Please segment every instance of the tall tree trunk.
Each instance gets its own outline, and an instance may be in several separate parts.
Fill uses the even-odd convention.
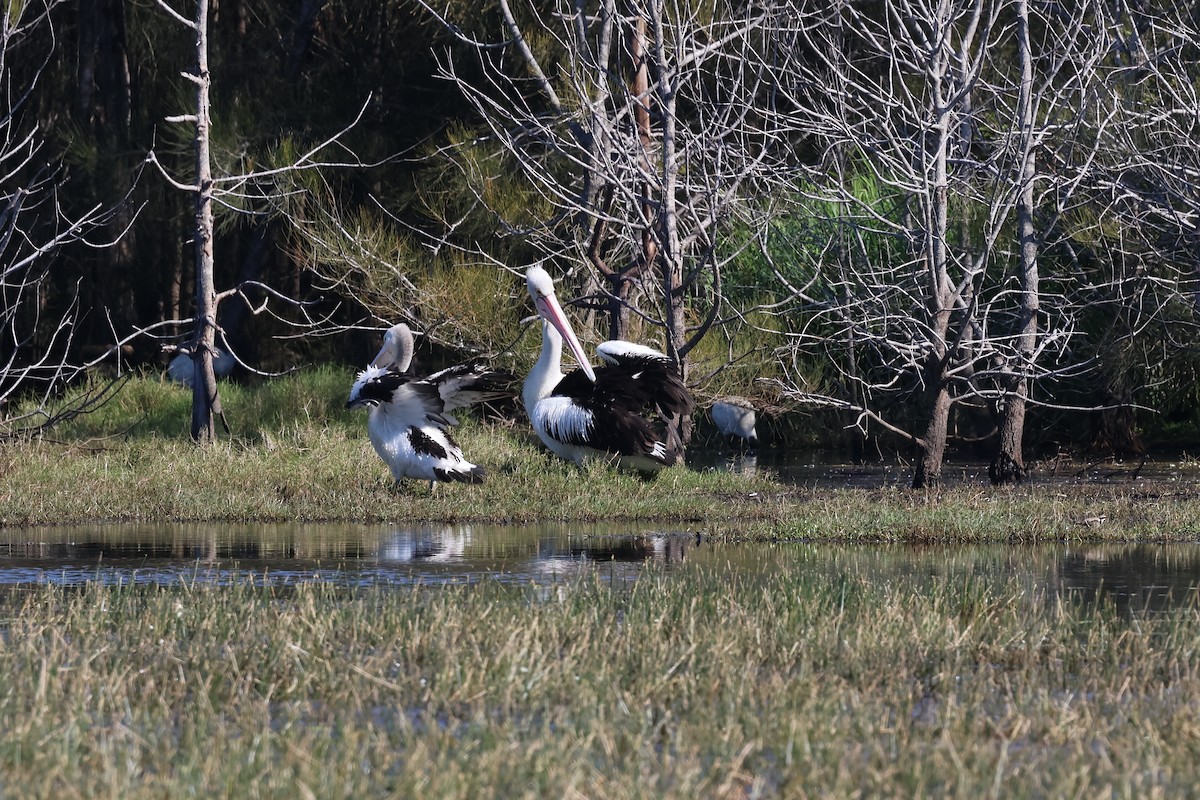
[[[920,442],[920,455],[917,462],[911,487],[918,489],[936,487],[940,481],[947,439],[949,412],[952,402],[952,397],[948,386],[943,381],[929,391],[928,411],[929,415],[925,433]]]
[[[677,186],[678,171],[676,100],[675,86],[671,82],[671,72],[664,70],[658,81],[657,96],[662,119],[661,142],[662,184],[659,213],[659,241],[658,256],[661,267],[662,290],[667,354],[676,365],[685,384],[689,375],[683,349],[687,340],[684,288],[684,268],[678,231]],[[690,416],[668,419],[667,444],[683,452],[691,437],[692,423]],[[651,0],[650,7],[655,31],[653,46],[658,50],[656,63],[667,63],[662,53],[665,41],[663,3],[659,0]]]
[[[925,259],[930,281],[927,305],[931,322],[931,349],[925,366],[926,427],[919,443],[920,451],[912,483],[913,489],[935,485],[939,481],[947,438],[949,411],[952,401],[948,375],[951,358],[950,329],[954,300],[948,264],[948,159],[950,143],[950,110],[946,102],[938,102],[939,118],[933,129],[933,182],[929,199],[925,204]],[[941,73],[934,73],[935,96],[942,100]]]
[[[191,436],[197,441],[206,442],[216,440],[216,417],[223,417],[213,365],[216,325],[217,300],[214,284],[214,255],[213,184],[210,154],[210,80],[207,45],[209,0],[197,0],[194,28],[196,47],[196,74],[187,77],[197,86],[197,100],[195,120],[196,181],[195,186],[195,325],[191,348],[194,370]]]
[[[993,484],[1020,482],[1028,476],[1023,457],[1023,436],[1029,379],[1028,374],[1037,344],[1039,300],[1038,244],[1034,228],[1034,181],[1036,170],[1034,145],[1032,91],[1033,76],[1027,0],[1017,0],[1017,32],[1021,79],[1018,104],[1018,122],[1022,157],[1019,196],[1016,207],[1021,295],[1018,338],[1018,356],[1006,381],[1000,424],[999,449],[989,469],[989,476]]]
[[[321,13],[327,4],[327,0],[300,0],[283,64],[283,75],[289,80],[296,80],[300,75],[304,63],[309,53]]]
[[[101,144],[117,148],[124,147],[128,142],[131,119],[131,79],[127,47],[124,5],[120,0],[82,0],[78,9],[79,39],[77,67],[77,105],[80,119],[91,128],[94,135]]]
[[[922,203],[925,240],[924,255],[929,281],[927,304],[930,322],[929,350],[924,369],[926,428],[919,441],[920,452],[912,483],[913,488],[933,487],[940,479],[946,446],[950,408],[956,400],[952,379],[960,360],[958,353],[970,337],[972,322],[970,303],[964,302],[969,286],[957,287],[950,276],[949,229],[949,169],[953,132],[969,123],[962,118],[969,113],[969,92],[962,91],[966,84],[965,72],[954,81],[950,40],[948,36],[930,56],[926,66],[931,103],[928,107],[931,115],[927,146],[921,149],[918,174],[931,174],[927,197]],[[965,68],[978,28],[983,3],[976,0],[973,13],[961,34],[959,45],[959,61]],[[954,11],[953,4],[945,3],[938,7],[945,29],[949,31]],[[956,310],[961,318],[954,324]]]
[[[654,230],[657,204],[653,198],[651,182],[646,177],[638,182],[637,193],[640,199],[641,233],[641,251],[625,264],[611,266],[605,257],[605,249],[610,237],[609,220],[613,205],[615,186],[606,184],[596,192],[596,213],[589,250],[589,260],[607,283],[607,309],[610,339],[622,339],[628,336],[630,314],[628,301],[634,281],[656,262],[658,246]],[[650,88],[645,16],[637,15],[630,33],[630,55],[633,71],[629,84],[629,92],[634,104],[633,112],[640,148],[639,158],[643,174],[649,176],[653,168],[648,156],[654,144],[652,136],[651,111],[652,96]]]

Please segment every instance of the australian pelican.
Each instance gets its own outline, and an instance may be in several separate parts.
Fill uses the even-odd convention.
[[[539,359],[523,384],[523,401],[534,430],[545,445],[558,456],[579,464],[589,457],[617,458],[621,465],[643,471],[655,471],[678,462],[682,453],[666,444],[647,416],[656,412],[663,416],[689,414],[694,401],[672,363],[665,355],[649,347],[618,340],[604,342],[596,348],[603,365],[593,369],[556,298],[552,279],[540,265],[527,269],[527,287],[539,315],[543,320],[543,347]],[[562,347],[564,339],[581,366],[565,376],[561,367]]]
[[[437,481],[482,482],[485,476],[484,469],[467,461],[447,429],[458,422],[449,411],[478,403],[510,396],[516,377],[506,371],[489,369],[477,364],[451,367],[421,378],[409,374],[414,352],[413,334],[406,324],[398,323],[385,334],[383,345],[367,369],[358,374],[346,407],[372,406],[368,420],[368,433],[375,450],[388,466],[396,480],[406,477],[429,480],[433,490]]]
[[[742,397],[728,396],[715,399],[710,408],[711,418],[724,437],[735,440],[739,440],[742,445],[752,449],[757,447],[758,443],[756,431],[756,410],[752,401]]]
[[[481,403],[513,396],[516,377],[507,371],[488,368],[477,362],[450,367],[423,377],[423,380],[436,386],[443,405],[440,413],[452,425],[458,425],[457,419],[448,412]],[[412,332],[406,323],[398,323],[387,331],[382,347],[369,366],[393,369],[402,374],[409,374],[414,352],[414,340]]]
[[[410,378],[393,369],[374,366],[359,373],[350,393],[346,408],[369,406],[368,433],[375,451],[388,466],[395,479],[410,478],[429,480],[431,492],[439,481],[481,483],[486,475],[483,468],[467,461],[447,430],[450,422],[443,412],[444,405],[437,386],[429,381]]]

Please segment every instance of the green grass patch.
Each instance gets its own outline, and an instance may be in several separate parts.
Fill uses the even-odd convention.
[[[682,524],[722,539],[886,541],[1032,541],[1078,539],[1165,540],[1200,536],[1200,498],[1193,484],[1124,483],[1026,486],[1000,489],[966,485],[928,493],[893,487],[876,489],[816,489],[782,484],[765,472],[752,476],[676,467],[649,481],[596,462],[581,469],[547,454],[520,419],[511,426],[466,419],[454,434],[470,458],[490,472],[484,485],[442,485],[434,495],[423,482],[407,481],[397,486],[367,440],[364,414],[343,409],[352,373],[325,367],[255,386],[223,385],[222,396],[234,436],[209,446],[197,446],[186,436],[190,390],[151,378],[134,379],[104,408],[54,431],[53,438],[0,443],[0,525],[60,524],[96,521],[326,521],[407,522],[661,521]]]

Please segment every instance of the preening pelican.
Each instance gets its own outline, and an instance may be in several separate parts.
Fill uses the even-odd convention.
[[[452,425],[458,425],[458,420],[448,412],[480,403],[512,397],[517,377],[508,371],[489,368],[477,362],[449,367],[421,378],[436,386],[443,403],[442,416]],[[385,335],[383,345],[369,366],[392,369],[402,374],[409,374],[414,352],[414,337],[407,323],[398,323],[390,328]]]
[[[756,431],[756,410],[753,402],[743,397],[728,396],[715,399],[710,408],[711,418],[723,435],[728,438],[740,440],[743,445],[752,449],[757,447],[758,443]]]
[[[603,342],[596,350],[604,365],[593,369],[556,298],[552,279],[540,265],[527,269],[527,287],[539,315],[543,320],[543,347],[539,359],[523,384],[523,401],[534,430],[549,449],[564,459],[579,463],[590,457],[618,458],[622,465],[642,471],[655,471],[681,461],[682,454],[665,443],[647,416],[657,411],[660,415],[689,414],[694,402],[673,364],[665,355],[649,347],[618,340]],[[560,365],[564,339],[581,366],[565,376]]]
[[[486,475],[483,468],[467,461],[447,430],[450,423],[443,411],[443,403],[437,386],[425,380],[414,380],[393,369],[372,366],[359,373],[350,393],[346,408],[369,406],[368,433],[374,449],[387,465],[395,479],[410,478],[429,480],[431,491],[435,489],[437,481],[481,483]]]

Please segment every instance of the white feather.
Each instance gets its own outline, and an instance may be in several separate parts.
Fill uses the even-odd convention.
[[[375,451],[388,466],[395,479],[412,478],[434,481],[443,479],[434,471],[468,473],[477,466],[465,460],[461,450],[438,425],[430,422],[422,413],[419,419],[413,415],[412,403],[382,404],[371,409],[368,422],[368,434]],[[411,436],[414,429],[435,442],[447,454],[444,458],[417,451],[413,446]],[[403,388],[395,394],[399,397],[403,393]]]
[[[191,355],[187,353],[180,353],[172,358],[168,365],[167,372],[169,379],[188,387],[192,386],[194,381],[195,365]],[[213,368],[215,376],[219,378],[229,376],[236,364],[236,360],[231,354],[218,349],[213,352]]]
[[[636,358],[664,361],[669,360],[662,352],[646,346],[622,340],[609,340],[596,346],[597,355],[608,364],[616,365],[625,360]]]
[[[738,397],[725,397],[714,401],[710,409],[710,414],[714,422],[723,435],[739,437],[743,439],[756,441],[756,411],[750,400]]]
[[[600,453],[597,449],[583,446],[574,442],[586,442],[592,430],[593,418],[591,413],[575,404],[570,397],[550,396],[535,403],[529,413],[531,424],[541,440],[553,452],[563,458],[581,465],[585,458]]]
[[[412,478],[434,481],[447,479],[447,474],[475,482],[482,480],[482,470],[465,459],[460,449],[444,429],[448,422],[440,410],[441,401],[432,394],[437,390],[419,380],[401,384],[384,403],[373,397],[365,401],[361,399],[364,388],[387,373],[388,369],[372,366],[359,373],[350,393],[349,406],[360,405],[365,402],[372,405],[368,419],[368,435],[376,452],[387,465],[395,479]],[[414,436],[427,445],[419,449],[414,445]],[[431,449],[441,449],[443,456],[424,451]]]

